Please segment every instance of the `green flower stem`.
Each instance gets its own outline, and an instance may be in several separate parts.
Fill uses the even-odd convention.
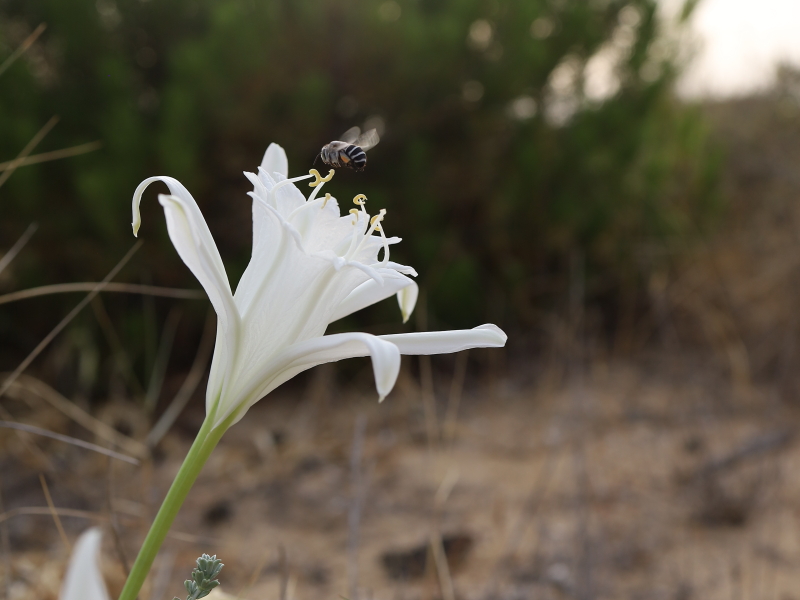
[[[232,416],[212,430],[214,416],[213,412],[207,415],[159,510],[142,546],[118,600],[136,600],[154,560],[183,502],[211,453],[230,424]]]

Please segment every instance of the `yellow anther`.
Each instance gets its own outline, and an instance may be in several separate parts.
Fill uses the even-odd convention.
[[[365,202],[367,199],[366,195],[362,194],[360,194],[353,198],[353,203],[359,206],[363,206]]]
[[[322,206],[322,209],[324,209],[327,203],[331,198],[331,194],[326,192]]]
[[[383,220],[386,213],[386,209],[381,209],[378,214],[377,214],[371,218],[370,223],[371,225],[375,225],[377,221],[378,224],[379,222]],[[379,225],[375,226],[379,228]]]
[[[356,225],[358,221],[358,216],[359,210],[354,208],[355,209],[350,209],[349,213],[355,216],[354,217],[353,225]]]
[[[370,224],[372,228],[376,231],[381,232],[382,228],[380,224],[384,218],[386,213],[386,209],[381,209],[378,214],[374,215],[370,220]]]
[[[309,172],[310,175],[314,176],[314,181],[310,182],[309,185],[311,187],[316,187],[322,183],[327,182],[331,180],[334,174],[334,170],[332,168],[327,176],[323,177],[320,174],[317,170],[312,168]]]

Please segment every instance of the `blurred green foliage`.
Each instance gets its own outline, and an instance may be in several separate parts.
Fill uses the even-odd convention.
[[[517,331],[539,327],[542,316],[566,305],[574,256],[581,257],[587,301],[599,307],[611,328],[630,297],[643,296],[651,273],[663,268],[675,248],[688,243],[712,221],[716,208],[717,161],[698,113],[674,98],[675,48],[656,17],[656,0],[10,0],[0,0],[0,59],[6,56],[42,21],[49,27],[40,41],[0,79],[0,160],[12,159],[52,114],[62,120],[37,151],[50,150],[99,139],[103,149],[84,156],[20,169],[0,191],[0,248],[7,249],[33,220],[42,228],[1,288],[101,278],[132,243],[129,200],[136,185],[146,176],[164,174],[181,179],[202,206],[235,283],[250,255],[248,184],[240,172],[255,169],[269,141],[286,147],[293,176],[308,169],[320,147],[354,124],[385,124],[381,145],[372,150],[364,174],[338,173],[332,184],[340,200],[365,192],[373,209],[388,208],[387,232],[405,237],[392,256],[417,268],[428,298],[433,326],[470,326],[489,320]],[[127,276],[135,282],[141,271],[160,285],[195,285],[169,243],[153,190],[144,205],[142,234],[148,243]],[[9,306],[0,322],[3,339],[20,342],[40,325],[20,306]],[[399,320],[391,306],[376,309],[387,319]]]

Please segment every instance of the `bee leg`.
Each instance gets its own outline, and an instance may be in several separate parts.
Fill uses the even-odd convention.
[[[313,160],[312,166],[315,166],[317,161],[320,157],[320,156],[319,152],[315,157],[314,162]]]

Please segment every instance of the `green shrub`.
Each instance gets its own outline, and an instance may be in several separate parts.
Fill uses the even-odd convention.
[[[697,236],[715,214],[716,161],[698,114],[675,99],[671,90],[677,67],[668,40],[656,19],[656,0],[351,0],[0,0],[0,58],[41,22],[49,24],[40,44],[0,79],[0,154],[11,159],[51,115],[60,114],[61,122],[39,149],[49,150],[100,138],[103,149],[85,156],[21,169],[0,192],[0,241],[7,248],[33,219],[43,226],[13,286],[100,278],[133,242],[130,231],[130,197],[145,176],[169,173],[190,188],[207,216],[235,282],[249,257],[249,201],[241,171],[255,169],[269,141],[286,147],[294,175],[308,169],[321,146],[352,125],[378,116],[387,127],[363,174],[339,173],[333,183],[339,201],[366,192],[371,207],[387,207],[386,231],[406,238],[392,256],[417,268],[427,292],[434,326],[470,326],[491,319],[507,326],[537,327],[541,314],[558,309],[567,297],[570,258],[578,252],[585,266],[587,298],[614,320],[622,294],[637,294],[673,249]],[[136,260],[156,283],[189,286],[193,281],[170,246],[151,191],[144,208],[145,253]],[[619,87],[603,97],[586,93],[591,82],[584,65],[602,48],[619,57],[613,80]],[[4,320],[2,337],[19,339],[26,317],[20,309],[19,319]]]

